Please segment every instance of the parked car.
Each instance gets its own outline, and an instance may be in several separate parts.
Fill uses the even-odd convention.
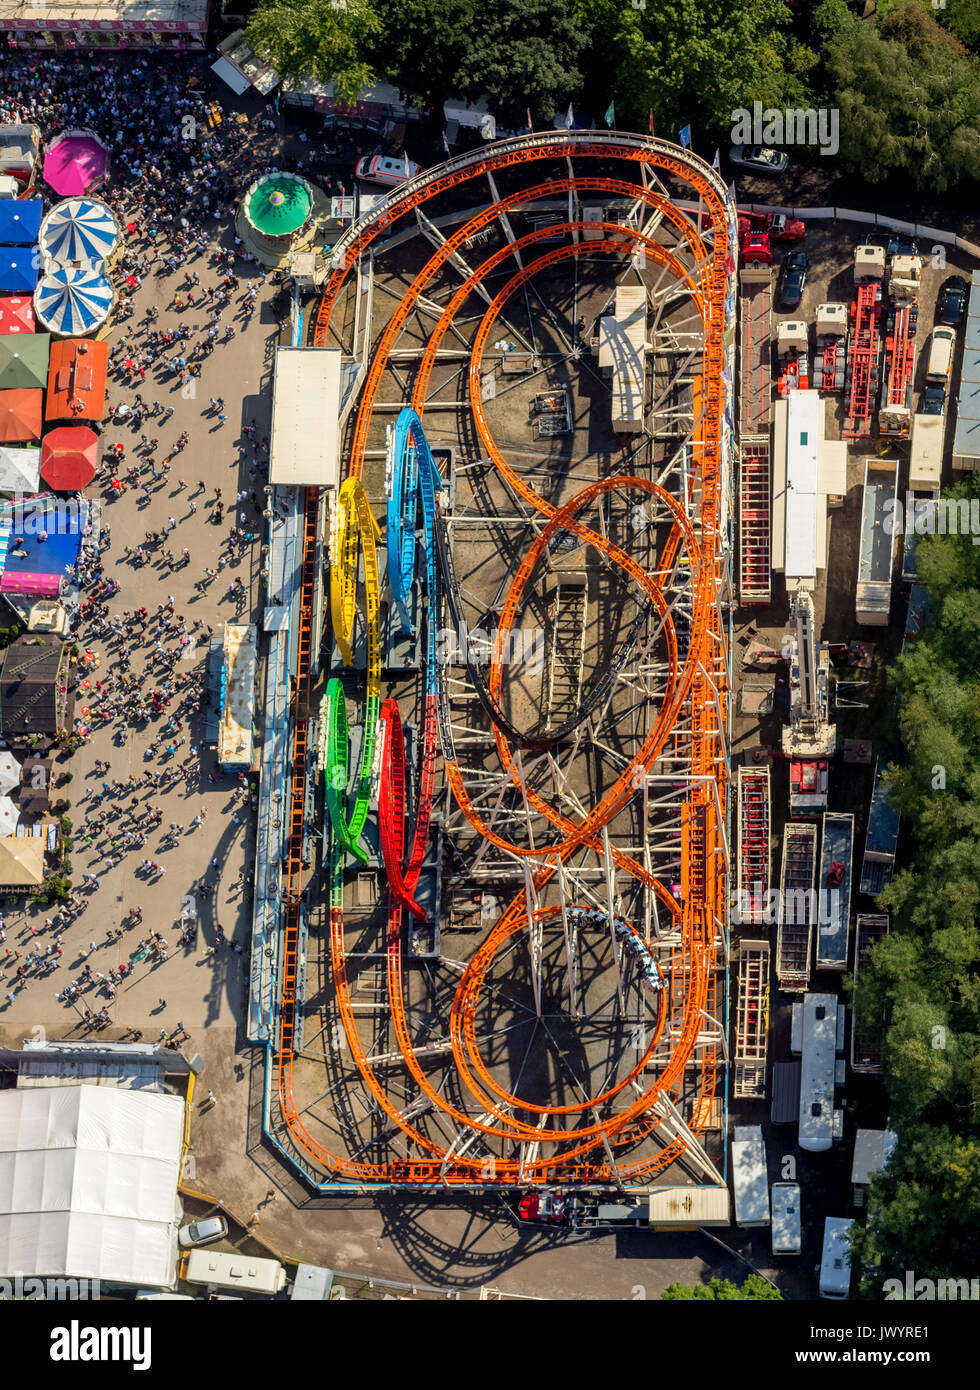
[[[761,213],[739,213],[738,226],[740,237],[750,231],[766,232],[772,241],[792,244],[801,242],[805,239],[807,232],[806,224],[800,219],[787,217],[783,214]]]
[[[966,310],[968,287],[967,281],[961,276],[952,276],[943,283],[937,301],[937,321],[942,324],[954,327],[959,326]]]
[[[862,240],[862,245],[879,246],[884,248],[888,257],[898,254],[916,256],[920,254],[917,240],[909,235],[881,229],[869,232]]]
[[[921,413],[931,415],[943,415],[945,411],[946,397],[946,391],[945,387],[929,385],[925,388],[922,400]]]
[[[732,145],[729,151],[730,162],[749,171],[769,175],[780,175],[787,169],[789,162],[787,155],[770,147],[760,146]]]
[[[421,166],[405,157],[394,158],[390,156],[376,154],[363,156],[358,162],[355,169],[355,176],[363,181],[375,183],[390,187],[395,187],[405,183],[416,177],[421,171]]]
[[[801,301],[806,281],[808,266],[808,257],[805,251],[797,249],[788,252],[784,263],[779,295],[781,306],[787,309],[796,309]]]
[[[186,1248],[208,1245],[228,1235],[228,1223],[222,1215],[216,1215],[193,1222],[178,1231],[178,1242],[181,1247]]]
[[[518,1204],[518,1215],[521,1220],[549,1224],[561,1225],[566,1223],[570,1214],[569,1199],[552,1193],[529,1192],[521,1197]]]
[[[745,236],[740,238],[740,258],[743,265],[761,264],[766,265],[772,265],[773,260],[769,236],[764,232],[748,232]]]

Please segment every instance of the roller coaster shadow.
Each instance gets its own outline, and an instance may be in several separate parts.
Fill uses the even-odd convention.
[[[516,1267],[530,1257],[556,1248],[582,1244],[587,1234],[531,1227],[518,1223],[515,1215],[498,1194],[479,1194],[468,1198],[457,1195],[447,1200],[430,1197],[422,1200],[395,1193],[379,1195],[375,1203],[384,1223],[382,1236],[417,1278],[444,1288],[473,1289]],[[447,1207],[455,1213],[459,1230],[456,1240],[446,1240],[431,1228],[446,1212]]]

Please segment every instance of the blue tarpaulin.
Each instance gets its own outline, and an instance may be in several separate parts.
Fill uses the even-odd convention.
[[[42,199],[24,200],[11,200],[0,200],[0,245],[28,246],[33,247],[37,242],[43,210]]]
[[[37,253],[35,247],[14,247],[0,246],[0,290],[12,292],[33,292],[38,278]]]

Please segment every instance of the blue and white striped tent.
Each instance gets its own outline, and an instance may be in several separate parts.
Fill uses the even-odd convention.
[[[58,267],[40,281],[34,293],[34,307],[37,320],[50,332],[65,336],[81,336],[92,332],[102,324],[108,316],[113,302],[113,288],[106,278],[89,268]]]
[[[48,264],[64,265],[84,265],[94,268],[94,262],[100,265],[113,251],[119,240],[119,226],[110,208],[99,199],[77,197],[64,200],[53,207],[41,224],[39,238],[40,249]]]

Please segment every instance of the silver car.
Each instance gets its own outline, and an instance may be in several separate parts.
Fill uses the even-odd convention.
[[[219,1214],[193,1222],[178,1231],[178,1244],[183,1248],[203,1246],[223,1238],[228,1234],[228,1224],[225,1218]]]
[[[787,169],[789,161],[785,153],[766,146],[734,145],[730,147],[729,156],[731,163],[751,171],[767,175],[781,175]]]

